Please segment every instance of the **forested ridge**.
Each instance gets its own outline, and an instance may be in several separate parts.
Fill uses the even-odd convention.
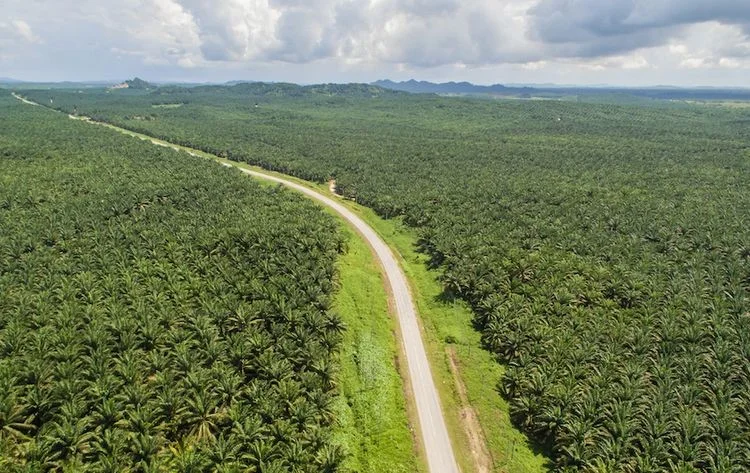
[[[338,190],[388,217],[401,217],[421,232],[420,247],[442,273],[447,297],[460,297],[472,304],[485,343],[508,368],[497,386],[510,401],[514,422],[545,448],[559,471],[690,472],[742,472],[750,469],[750,169],[750,110],[654,103],[649,106],[568,103],[547,101],[487,101],[419,96],[364,96],[255,93],[251,87],[192,90],[171,89],[147,94],[28,92],[33,99],[129,128],[228,157],[318,181],[335,178]],[[156,108],[157,104],[181,104],[174,108]]]
[[[145,472],[181,471],[336,472],[344,452],[331,440],[338,351],[343,325],[330,309],[335,277],[335,261],[344,244],[334,219],[306,199],[277,187],[264,187],[234,172],[202,159],[167,150],[19,102],[0,89],[0,419],[0,472]]]

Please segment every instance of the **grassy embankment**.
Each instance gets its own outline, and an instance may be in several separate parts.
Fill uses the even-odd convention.
[[[347,325],[341,352],[340,386],[342,395],[336,412],[341,430],[339,439],[351,455],[345,466],[356,472],[379,472],[410,473],[424,470],[415,453],[412,433],[409,428],[402,383],[394,362],[399,352],[394,335],[395,321],[389,317],[387,298],[380,269],[366,243],[347,228],[348,237],[348,250],[339,260],[340,285],[335,304],[336,309]]]

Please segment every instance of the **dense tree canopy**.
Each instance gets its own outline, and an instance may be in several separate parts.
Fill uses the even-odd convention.
[[[55,93],[58,106],[177,142],[316,181],[335,177],[338,189],[387,217],[402,217],[421,232],[421,248],[441,270],[447,295],[464,298],[472,305],[486,344],[508,368],[498,386],[510,400],[515,422],[548,449],[559,470],[648,472],[677,471],[741,472],[750,469],[750,200],[750,109],[651,102],[636,105],[542,101],[481,101],[430,96],[319,94],[285,85],[293,92],[272,94],[267,84],[236,87],[173,89],[143,95]],[[51,93],[42,90],[31,95],[44,103]],[[182,104],[170,109],[158,104]]]
[[[332,405],[342,321],[330,310],[336,258],[343,244],[334,219],[303,198],[277,187],[263,187],[233,171],[183,153],[172,152],[20,102],[3,93],[0,97],[0,441],[0,472],[70,471],[115,472],[184,471],[330,472],[337,469],[342,453],[331,440]]]

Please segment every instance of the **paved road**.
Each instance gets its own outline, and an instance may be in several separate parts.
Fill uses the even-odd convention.
[[[34,102],[28,100],[14,93],[12,93],[12,96],[21,101],[27,104],[37,106],[38,104]]]
[[[415,308],[405,275],[391,250],[373,229],[353,212],[338,202],[300,184],[260,172],[239,168],[243,172],[254,177],[277,182],[298,191],[332,209],[349,222],[365,239],[373,249],[386,274],[398,318],[408,369],[430,473],[458,473],[459,469],[456,462],[422,339]]]
[[[361,235],[373,249],[386,274],[400,329],[414,400],[418,414],[419,426],[430,473],[456,473],[460,471],[457,465],[424,346],[414,304],[405,275],[391,250],[372,228],[354,213],[340,203],[316,191],[297,183],[261,172],[237,167],[242,172],[254,177],[279,183],[298,191],[332,209],[349,222]],[[156,145],[179,149],[176,145],[152,138],[151,142]],[[32,105],[38,105],[19,96],[14,94],[16,98]],[[109,126],[125,133],[132,134],[129,130]],[[231,163],[223,162],[224,166],[233,167]],[[86,120],[94,125],[98,122]]]

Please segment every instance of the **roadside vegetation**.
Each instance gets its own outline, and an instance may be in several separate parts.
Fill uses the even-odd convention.
[[[428,353],[452,438],[457,442],[456,455],[463,472],[493,472],[534,473],[547,470],[548,459],[531,445],[526,437],[514,427],[510,418],[507,401],[497,395],[496,380],[501,377],[504,367],[495,360],[491,353],[481,348],[481,335],[472,325],[472,310],[462,300],[447,300],[442,296],[443,286],[437,272],[429,269],[428,256],[419,252],[416,244],[418,237],[414,229],[404,224],[401,218],[383,219],[372,211],[356,204],[348,204],[386,240],[399,255],[401,264],[410,282],[417,309],[422,319]],[[468,417],[475,414],[480,425],[472,424]],[[463,388],[466,394],[465,401],[458,391]],[[487,451],[482,452],[482,441]]]
[[[129,94],[26,92],[32,98],[46,104],[54,93],[55,106],[223,156],[320,182],[335,178],[338,191],[388,218],[398,217],[419,233],[419,249],[442,275],[442,301],[463,300],[473,309],[473,326],[480,332],[482,345],[504,366],[490,382],[507,399],[510,417],[550,458],[559,471],[747,471],[750,467],[750,244],[747,231],[750,214],[750,115],[748,108],[710,107],[673,103],[617,104],[528,101],[488,101],[405,95],[359,88],[315,89],[247,83],[236,87],[201,87]],[[156,103],[184,103],[179,109],[152,109]]]
[[[345,446],[348,455],[343,464],[343,471],[366,473],[417,473],[425,469],[415,448],[414,434],[409,425],[406,408],[406,392],[397,368],[405,369],[397,344],[396,323],[389,313],[387,296],[379,265],[373,258],[371,250],[362,239],[346,228],[347,251],[340,258],[338,268],[340,285],[333,305],[346,324],[341,350],[340,396],[334,409],[338,430],[338,440]]]

